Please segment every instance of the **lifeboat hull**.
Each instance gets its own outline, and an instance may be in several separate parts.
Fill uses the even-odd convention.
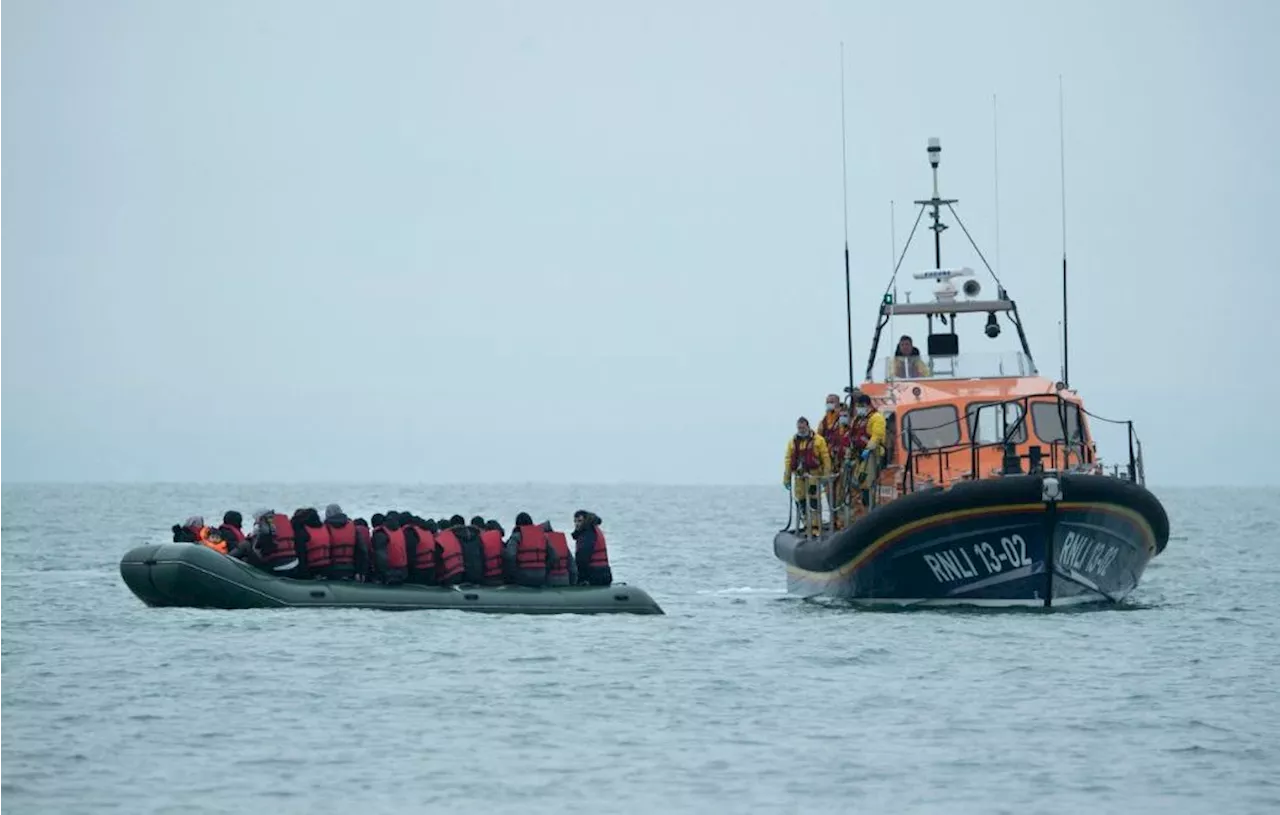
[[[200,545],[175,543],[140,546],[125,553],[120,564],[121,577],[130,590],[147,605],[221,609],[279,608],[292,607],[329,608],[341,607],[392,610],[456,610],[493,613],[547,614],[664,614],[658,604],[644,590],[623,584],[601,587],[528,588],[510,585],[489,587],[471,586],[441,587],[414,585],[387,586],[379,584],[342,581],[304,580],[278,577]]]
[[[1114,477],[1078,474],[1005,476],[913,493],[877,508],[843,530],[810,538],[786,529],[774,537],[775,554],[787,567],[788,592],[807,597],[832,597],[870,605],[909,606],[1057,606],[1121,602],[1136,588],[1147,565],[1168,544],[1169,518],[1155,496],[1143,487]]]

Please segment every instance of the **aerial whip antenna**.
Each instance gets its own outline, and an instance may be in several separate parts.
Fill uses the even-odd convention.
[[[1062,295],[1063,299],[1062,340],[1062,374],[1064,387],[1069,387],[1069,335],[1067,285],[1067,255],[1065,165],[1064,111],[1062,77],[1060,73],[1059,78],[1060,145],[1061,198],[1063,251],[1062,258]]]
[[[842,40],[840,47],[841,132],[844,241],[844,260],[846,291],[846,303],[849,393],[852,394],[854,386],[851,307],[850,263],[848,233],[847,176],[845,105],[845,89],[844,44]]]
[[[891,237],[891,269],[893,269],[896,276],[896,262],[897,258],[896,241],[896,226],[895,203],[891,198],[890,205]],[[890,328],[891,336],[896,337],[895,321],[896,309],[890,315]],[[896,306],[897,300],[896,282],[893,286],[893,301]]]
[[[996,262],[995,266],[997,270],[1001,270],[1000,255],[1000,230],[999,207],[998,158],[998,126],[997,97],[993,93],[993,166],[994,188],[995,224],[995,256]]]

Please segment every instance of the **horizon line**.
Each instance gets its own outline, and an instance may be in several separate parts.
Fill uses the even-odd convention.
[[[112,486],[199,486],[244,487],[280,486],[405,487],[453,488],[460,487],[660,487],[683,488],[775,488],[778,482],[674,482],[641,480],[633,481],[477,481],[449,482],[417,481],[331,480],[256,480],[250,481],[202,480],[86,480],[32,479],[6,482],[0,479],[0,487],[50,486],[85,487]],[[1145,484],[1146,488],[1153,491],[1161,489],[1280,489],[1280,483],[1235,482],[1192,484]]]

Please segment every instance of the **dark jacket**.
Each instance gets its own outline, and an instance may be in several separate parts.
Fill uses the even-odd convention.
[[[406,569],[400,568],[392,569],[388,567],[387,553],[388,537],[382,530],[373,530],[371,538],[371,543],[373,551],[374,569],[375,574],[382,582],[393,585],[403,583],[407,577]],[[406,555],[407,555],[408,543],[406,535]]]
[[[597,543],[597,530],[595,524],[588,524],[583,529],[574,531],[572,535],[575,541],[575,557],[579,582],[583,584],[609,586],[612,582],[611,568],[607,565],[602,567],[593,567],[589,565]]]

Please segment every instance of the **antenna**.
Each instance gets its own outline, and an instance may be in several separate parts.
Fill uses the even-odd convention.
[[[993,166],[994,188],[995,224],[995,249],[996,269],[1001,270],[1000,253],[999,185],[998,180],[998,126],[997,97],[993,93]]]
[[[1069,361],[1067,275],[1066,197],[1065,184],[1065,147],[1063,90],[1062,75],[1059,74],[1060,143],[1062,229],[1063,252],[1062,261],[1063,316],[1062,321],[1062,374],[1064,387],[1069,387]]]
[[[845,89],[844,44],[842,40],[840,47],[840,55],[841,121],[842,175],[844,232],[844,259],[846,290],[846,307],[847,327],[849,392],[852,393],[854,386],[851,308],[851,292],[848,230],[846,132],[845,111]]]
[[[891,269],[894,271],[896,279],[896,263],[897,259],[896,240],[896,226],[895,203],[891,198],[890,205],[891,237]],[[890,326],[891,336],[897,336],[895,326],[896,309],[890,314]],[[895,280],[893,287],[893,302],[897,304],[897,289]]]

